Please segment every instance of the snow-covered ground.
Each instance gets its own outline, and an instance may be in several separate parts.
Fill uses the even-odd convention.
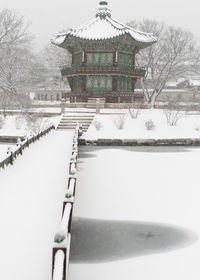
[[[0,160],[6,156],[8,149],[8,147],[12,147],[12,148],[16,145],[10,144],[9,145],[7,144],[0,143]]]
[[[105,148],[82,147],[79,154],[78,179],[73,225],[71,253],[70,279],[76,280],[80,279],[97,280],[123,279],[130,280],[134,279],[141,280],[151,279],[158,280],[167,280],[171,279],[182,280],[196,280],[200,278],[199,260],[200,256],[200,229],[199,216],[200,208],[199,199],[200,195],[199,180],[199,168],[200,148],[162,147],[153,148],[149,147]]]
[[[0,136],[24,136],[28,134],[29,134],[32,129],[31,125],[33,124],[31,122],[27,123],[26,119],[22,116],[21,115],[17,115],[15,116],[8,116],[5,118],[3,118],[3,120],[4,124],[2,128],[0,128]],[[38,118],[38,122],[35,126],[39,125],[38,126],[38,129],[42,130],[49,126],[53,124],[56,125],[57,125],[60,119],[60,116],[56,116],[58,117],[44,118]]]
[[[97,130],[94,125],[91,125],[87,132],[82,137],[89,140],[94,140],[100,138],[105,138],[136,139],[159,138],[200,138],[200,114],[193,115],[181,113],[181,117],[176,126],[168,126],[166,118],[162,110],[152,110],[142,110],[140,114],[137,119],[132,119],[126,110],[119,110],[115,112],[119,112],[124,113],[125,123],[123,129],[118,129],[115,124],[115,122],[119,123],[120,122],[119,118],[123,116],[115,114],[111,115],[100,115],[102,114],[96,116],[93,123],[100,123],[101,129]],[[155,126],[154,130],[147,130],[145,124],[147,120],[152,120]]]
[[[13,165],[0,173],[0,224],[1,228],[0,233],[0,279],[5,280],[9,280],[13,279],[18,280],[38,280],[51,279],[52,246],[55,232],[60,224],[62,209],[62,203],[66,188],[68,173],[69,158],[71,154],[72,136],[72,132],[63,132],[53,131],[35,143],[31,145],[29,149],[24,150],[23,156],[18,158]]]
[[[8,116],[5,118],[0,118],[3,119],[4,124],[2,128],[0,128],[0,136],[17,136],[22,137],[30,134],[30,133],[32,129],[31,124],[27,125],[26,119],[18,115],[14,116]],[[44,129],[48,127],[52,124],[57,125],[60,120],[60,116],[56,117],[46,118],[39,118],[38,121],[38,129],[44,130]],[[12,145],[10,143],[1,143],[0,141],[0,160],[6,155],[8,147]],[[12,146],[14,149],[14,144]],[[37,123],[35,126],[37,127]]]

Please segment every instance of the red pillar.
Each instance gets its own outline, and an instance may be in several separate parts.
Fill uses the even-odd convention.
[[[132,92],[134,92],[135,88],[135,86],[137,79],[133,78],[132,79]]]
[[[82,92],[86,92],[86,76],[83,76],[82,79]]]
[[[113,79],[112,91],[115,92],[117,91],[117,77],[115,76],[114,75],[112,79]]]

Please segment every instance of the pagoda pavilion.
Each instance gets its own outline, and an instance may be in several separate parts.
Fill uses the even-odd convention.
[[[72,56],[72,63],[71,67],[61,67],[62,78],[68,80],[71,89],[71,93],[66,93],[64,97],[69,98],[71,102],[87,102],[89,98],[105,98],[106,102],[128,102],[132,101],[138,97],[134,92],[136,80],[142,78],[145,74],[145,69],[135,65],[135,56],[140,50],[149,46],[157,41],[156,37],[149,33],[145,33],[134,29],[116,21],[112,17],[106,1],[101,1],[95,17],[88,23],[77,28],[70,29],[68,32],[56,35],[52,43],[69,51]]]

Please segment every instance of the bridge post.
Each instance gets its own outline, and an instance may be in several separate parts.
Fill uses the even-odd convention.
[[[54,247],[53,249],[52,256],[52,280],[56,279],[54,274],[56,269],[55,270],[56,262],[56,256],[59,251],[62,251],[64,256],[63,265],[62,276],[64,277],[61,279],[66,280],[67,268],[67,248]]]

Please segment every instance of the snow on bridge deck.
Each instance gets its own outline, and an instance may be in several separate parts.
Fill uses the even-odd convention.
[[[200,257],[200,226],[199,217],[200,209],[199,164],[200,148],[168,147],[143,147],[139,148],[131,147],[118,148],[98,147],[81,147],[79,155],[78,176],[74,217],[72,229],[72,238],[69,273],[69,280],[85,279],[90,280],[108,280],[112,279],[139,280],[167,280],[171,279],[182,280],[193,280],[200,279],[199,261]]]
[[[0,173],[0,279],[5,280],[38,280],[51,279],[51,271],[52,249],[54,234],[60,223],[62,208],[62,203],[66,188],[67,183],[69,160],[71,151],[73,132],[62,132],[54,131],[29,147],[31,148],[25,150],[23,156],[18,159],[14,164],[6,170]]]

